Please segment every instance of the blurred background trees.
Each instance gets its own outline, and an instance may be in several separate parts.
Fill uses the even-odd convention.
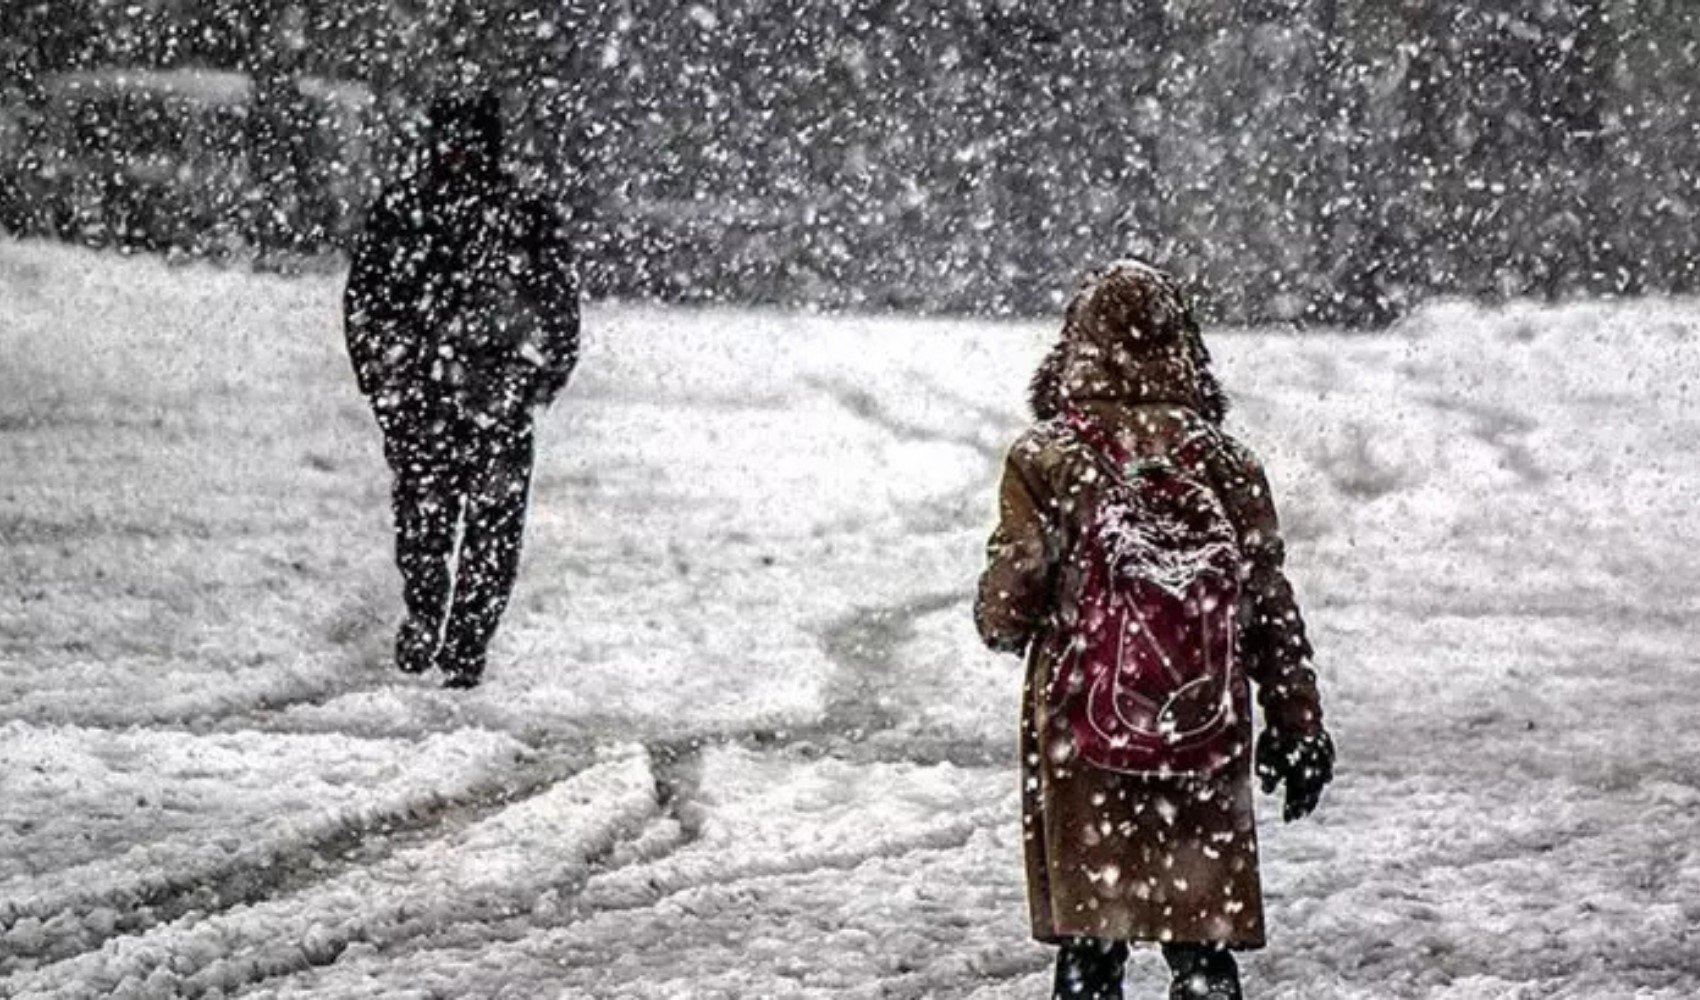
[[[1695,289],[1700,13],[1686,0],[1097,0],[1058,5],[991,0],[727,0],[571,0],[546,5],[503,0],[12,0],[0,8],[8,165],[0,171],[0,219],[13,229],[198,252],[313,252],[345,242],[381,179],[394,174],[420,105],[440,87],[493,84],[507,94],[516,170],[570,208],[583,240],[587,283],[593,293],[882,308],[1049,312],[1085,263],[1137,251],[1191,275],[1218,319],[1376,325],[1427,294],[1545,297]],[[53,204],[92,153],[61,154],[51,119],[67,117],[66,75],[132,73],[130,89],[192,91],[185,78],[226,80],[218,94],[142,115],[140,97],[111,105],[104,148],[123,161],[138,118],[179,137],[196,129],[159,120],[207,113],[207,101],[240,110],[240,149],[223,147],[238,192],[198,200],[215,218],[170,226],[135,207],[147,198],[87,183],[74,210]],[[181,170],[163,186],[212,183]]]

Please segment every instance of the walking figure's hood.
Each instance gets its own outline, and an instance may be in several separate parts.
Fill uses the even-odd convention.
[[[1132,403],[1167,402],[1194,408],[1213,422],[1221,422],[1227,403],[1210,369],[1210,358],[1177,283],[1166,272],[1139,260],[1117,260],[1088,274],[1068,305],[1059,339],[1039,368],[1030,387],[1030,404],[1036,417],[1047,420],[1072,403],[1094,400]]]

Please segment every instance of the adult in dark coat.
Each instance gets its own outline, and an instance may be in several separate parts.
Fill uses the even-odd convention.
[[[485,668],[487,646],[505,609],[517,572],[533,456],[533,411],[548,405],[565,386],[578,357],[579,313],[577,286],[562,224],[556,211],[522,192],[500,166],[502,135],[499,100],[489,93],[435,101],[412,170],[382,194],[357,245],[344,300],[346,340],[360,390],[373,405],[394,479],[393,504],[407,615],[396,640],[396,663],[408,673],[441,668],[450,687],[474,687]]]

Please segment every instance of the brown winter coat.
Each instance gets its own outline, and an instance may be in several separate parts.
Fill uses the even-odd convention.
[[[988,545],[988,565],[980,582],[975,618],[982,636],[992,648],[1027,653],[1020,736],[1027,877],[1033,935],[1045,943],[1080,936],[1108,939],[1217,943],[1236,948],[1261,948],[1265,939],[1251,784],[1252,716],[1244,712],[1238,758],[1214,779],[1193,785],[1121,775],[1076,762],[1067,726],[1054,724],[1043,694],[1060,657],[1054,623],[1067,596],[1075,509],[1091,509],[1096,472],[1092,458],[1059,422],[1046,419],[1022,435],[1007,455],[1000,492],[999,523]],[[1264,472],[1249,451],[1211,425],[1199,412],[1210,409],[1208,378],[1201,385],[1199,351],[1188,350],[1182,332],[1165,346],[1137,335],[1138,327],[1165,328],[1160,300],[1132,302],[1137,321],[1095,322],[1089,298],[1107,294],[1102,280],[1077,296],[1060,344],[1035,382],[1035,410],[1042,415],[1069,406],[1114,432],[1131,455],[1173,454],[1181,441],[1202,432],[1214,441],[1201,476],[1216,490],[1240,535],[1243,558],[1241,658],[1268,725],[1291,734],[1311,734],[1321,727],[1321,713],[1302,620],[1283,570],[1283,547]]]

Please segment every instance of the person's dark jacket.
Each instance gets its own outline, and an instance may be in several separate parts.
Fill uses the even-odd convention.
[[[550,402],[565,386],[578,358],[580,320],[577,283],[562,221],[554,209],[521,191],[511,178],[493,167],[497,150],[483,150],[456,165],[472,177],[426,166],[386,190],[372,212],[356,248],[344,300],[346,340],[359,388],[378,408],[433,409],[448,404],[472,415],[503,417]]]

